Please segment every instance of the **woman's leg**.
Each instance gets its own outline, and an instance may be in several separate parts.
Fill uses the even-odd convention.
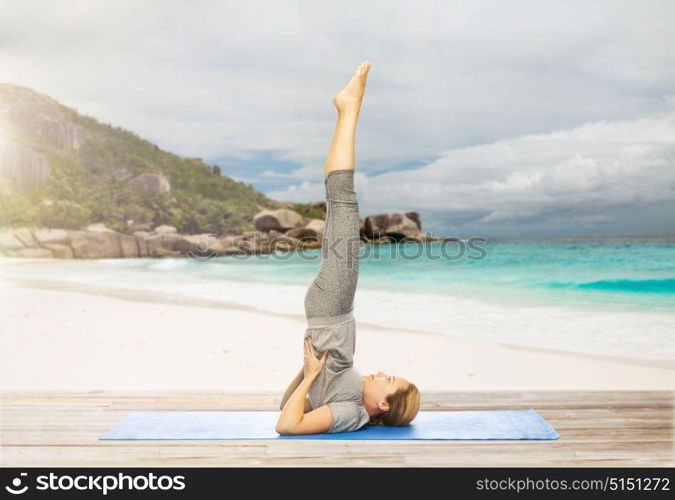
[[[353,170],[354,166],[356,126],[366,85],[367,75],[373,63],[363,62],[357,69],[345,88],[333,98],[333,102],[338,112],[337,122],[329,152],[327,158],[324,172],[326,176],[333,170]]]
[[[338,118],[325,169],[325,183],[327,207],[326,222],[322,244],[322,261],[318,274],[305,296],[305,310],[307,318],[328,317],[338,316],[351,312],[358,278],[359,239],[359,219],[358,206],[354,186],[354,146],[356,126],[367,77],[371,64],[362,62],[345,89],[335,97],[334,103],[338,111]]]
[[[330,172],[325,181],[327,206],[327,214],[322,245],[322,258],[319,272],[305,295],[305,310],[307,318],[342,316],[352,311],[358,276],[359,250],[359,218],[357,201],[353,186],[353,170],[335,170]]]

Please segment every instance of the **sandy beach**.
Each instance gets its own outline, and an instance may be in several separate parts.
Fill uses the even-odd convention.
[[[303,317],[260,312],[250,309],[199,304],[182,305],[156,297],[98,291],[94,294],[78,291],[43,288],[2,280],[0,284],[0,318],[2,345],[0,353],[0,390],[6,393],[16,391],[90,391],[203,390],[224,392],[281,390],[302,366],[301,341],[305,327]],[[675,389],[675,363],[599,356],[475,341],[459,340],[443,335],[370,326],[357,319],[358,327],[356,366],[364,374],[380,370],[400,374],[416,382],[422,390],[611,390]]]

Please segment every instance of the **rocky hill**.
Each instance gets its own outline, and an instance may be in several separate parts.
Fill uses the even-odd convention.
[[[199,159],[182,158],[168,152],[126,130],[101,123],[30,89],[8,84],[0,84],[0,225],[12,227],[20,226],[53,227],[77,229],[90,223],[101,223],[120,232],[131,233],[138,224],[158,225],[170,224],[184,232],[237,233],[252,229],[251,218],[258,210],[278,207],[276,203],[252,187],[221,175],[219,167],[208,165]]]

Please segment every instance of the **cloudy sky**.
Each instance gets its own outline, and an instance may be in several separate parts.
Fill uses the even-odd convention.
[[[256,186],[276,199],[305,201],[322,199],[322,166],[335,122],[330,100],[362,59],[374,60],[360,124],[357,148],[358,188],[362,213],[419,209],[427,229],[448,234],[675,230],[675,1],[562,1],[292,1],[56,1],[0,0],[0,81],[29,86],[102,121],[125,127],[173,152],[221,165],[225,174]]]

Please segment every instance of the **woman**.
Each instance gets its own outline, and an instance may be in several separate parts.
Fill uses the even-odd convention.
[[[322,260],[319,272],[306,294],[305,309],[308,325],[304,341],[304,366],[285,392],[281,405],[281,413],[275,430],[282,435],[293,435],[355,431],[367,424],[394,425],[409,425],[419,410],[420,395],[416,386],[401,377],[379,373],[362,377],[352,368],[355,345],[355,325],[353,315],[353,301],[358,278],[359,240],[359,218],[357,201],[354,189],[354,148],[356,125],[371,63],[365,61],[358,68],[348,84],[333,100],[338,112],[337,124],[325,166],[325,184],[327,204],[327,214],[322,249]]]

